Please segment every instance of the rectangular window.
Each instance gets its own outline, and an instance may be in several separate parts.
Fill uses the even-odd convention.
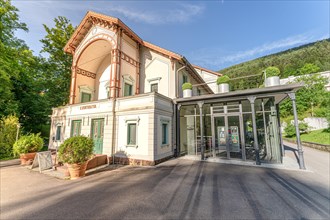
[[[89,93],[82,92],[81,95],[81,103],[88,102],[92,101],[91,100],[91,94]]]
[[[131,84],[125,83],[124,86],[124,96],[129,96],[133,95],[133,86]]]
[[[197,89],[197,95],[200,96],[201,94],[201,90],[199,89]]]
[[[166,123],[162,123],[162,145],[164,145],[168,144],[168,124]]]
[[[137,137],[136,133],[137,135],[136,128],[136,123],[129,123],[131,124],[127,124],[127,145],[136,145],[136,135]]]
[[[71,130],[71,137],[75,136],[79,136],[81,133],[81,120],[74,120],[72,121]]]
[[[158,92],[158,83],[153,83],[155,84],[151,84],[151,92]]]
[[[61,139],[61,126],[57,126],[56,129],[55,141],[60,141]]]
[[[187,83],[188,81],[188,77],[185,75],[183,75],[183,83]]]

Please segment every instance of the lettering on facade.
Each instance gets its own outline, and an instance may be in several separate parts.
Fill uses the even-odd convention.
[[[85,106],[81,106],[80,109],[81,110],[91,109],[96,108],[96,105],[87,105]]]

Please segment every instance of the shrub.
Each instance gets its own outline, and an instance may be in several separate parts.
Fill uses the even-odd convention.
[[[288,137],[292,137],[296,136],[296,129],[294,125],[292,124],[288,124],[286,128],[285,126],[284,132],[285,130],[285,136]],[[307,123],[302,122],[298,124],[300,134],[303,133],[308,133],[308,130],[309,128]]]
[[[276,67],[271,67],[273,66],[266,68],[266,77],[279,76],[280,74],[280,70]]]
[[[226,75],[224,75],[217,78],[217,85],[225,83],[228,83],[230,81],[230,77]]]
[[[294,137],[296,134],[296,130],[294,125],[290,124],[289,124],[285,127],[284,132],[285,130],[285,136],[288,137]]]
[[[182,90],[185,90],[190,89],[191,91],[192,87],[192,84],[190,83],[184,83],[182,86]]]
[[[59,154],[59,160],[62,162],[70,164],[78,163],[79,164],[83,163],[90,159],[93,154],[93,152],[94,144],[92,139],[84,136],[76,136],[65,140],[61,145],[58,152]]]
[[[21,136],[18,141],[15,142],[13,149],[16,156],[20,154],[30,153],[33,152],[37,152],[41,150],[43,146],[43,140],[40,136],[40,133],[36,134],[33,134]]]
[[[17,126],[19,123],[18,117],[14,116],[6,116],[8,117],[3,117],[0,121],[0,160],[1,158],[5,158],[12,157],[13,155],[13,144],[15,143],[17,132]]]

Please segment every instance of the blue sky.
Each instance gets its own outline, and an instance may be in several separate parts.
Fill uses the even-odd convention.
[[[29,28],[29,33],[17,32],[17,37],[22,38],[37,55],[42,46],[39,40],[46,36],[42,24],[53,26],[53,19],[58,16],[66,16],[76,27],[83,18],[88,10],[94,11],[119,18],[144,40],[185,56],[192,63],[216,71],[229,66],[311,42],[330,37],[330,0],[314,1],[295,0],[291,1],[281,0],[267,1],[269,0],[241,1],[237,0],[203,1],[110,1],[96,0],[92,1],[45,0],[12,0],[12,4],[18,8],[21,21],[26,22]]]

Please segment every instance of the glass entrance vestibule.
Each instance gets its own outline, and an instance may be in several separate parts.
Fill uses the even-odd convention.
[[[249,100],[243,100],[239,101],[229,101],[223,102],[219,101],[214,103],[201,102],[194,104],[182,105],[179,110],[180,114],[180,155],[200,155],[204,157],[216,157],[229,159],[233,158],[245,160],[256,160],[256,150],[254,146],[253,127],[251,104]],[[274,97],[256,99],[254,103],[258,142],[259,149],[258,154],[261,161],[269,161],[281,163],[281,152],[279,124],[278,120],[276,107],[274,103]]]
[[[270,163],[283,163],[284,149],[281,132],[279,113],[279,104],[284,100],[288,98],[292,101],[292,109],[294,117],[294,124],[296,128],[297,156],[300,169],[305,169],[305,166],[298,125],[298,118],[297,114],[295,92],[301,88],[304,84],[299,83],[292,84],[222,93],[199,96],[195,96],[188,98],[179,98],[174,100],[176,108],[176,155],[191,155],[198,156],[203,160],[209,158],[218,158],[255,161],[258,166],[263,162]]]

